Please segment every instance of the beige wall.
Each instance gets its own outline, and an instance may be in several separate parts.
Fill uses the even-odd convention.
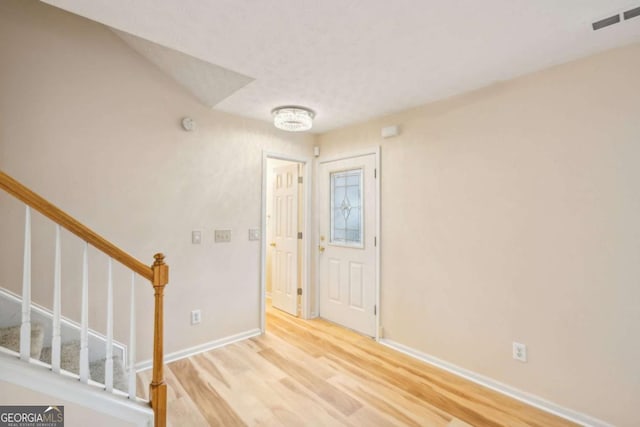
[[[248,228],[260,227],[262,150],[310,157],[313,135],[296,135],[275,130],[269,123],[245,119],[207,109],[133,51],[104,26],[32,1],[0,1],[0,167],[143,261],[151,264],[155,251],[165,252],[172,277],[166,291],[166,353],[260,327],[259,242],[248,241]],[[6,196],[0,196],[0,214],[3,239],[0,248],[0,285],[18,292],[21,280],[23,207]],[[50,307],[53,256],[52,226],[35,216],[34,227],[34,301]],[[67,233],[63,237],[63,314],[79,320],[81,244]],[[90,326],[102,331],[105,326],[106,260],[99,255],[91,255]],[[151,356],[152,289],[140,278],[138,282],[139,361]],[[128,275],[119,268],[116,272],[116,338],[128,340]],[[232,243],[213,244],[213,229],[232,229]],[[189,115],[197,121],[197,131],[188,133],[180,128],[180,118]],[[190,310],[202,309],[202,325],[190,327]],[[203,244],[191,245],[191,231],[203,230]]]
[[[64,406],[65,427],[84,427],[89,426],[94,427],[133,426],[136,424],[127,422],[119,418],[101,413],[74,403],[62,400],[57,397],[29,389],[4,381],[0,381],[0,403],[3,405],[51,405]]]
[[[374,145],[382,145],[382,323],[388,338],[576,410],[622,425],[636,425],[640,380],[640,344],[639,275],[640,159],[640,45],[634,45],[448,100],[321,136],[322,156]],[[166,253],[172,279],[167,291],[166,351],[171,352],[259,326],[259,243],[247,241],[247,228],[260,226],[261,149],[309,157],[314,137],[276,132],[270,125],[205,109],[102,26],[31,1],[4,0],[0,6],[0,167],[147,263],[158,249]],[[1,195],[0,286],[19,290],[21,250],[20,242],[22,207]],[[34,300],[46,306],[51,299],[51,227],[36,216],[33,227],[40,236],[34,251]],[[80,244],[65,234],[64,314],[78,319]],[[91,326],[101,330],[104,323],[105,259],[92,255],[92,288]],[[151,290],[138,280],[139,360],[150,357]],[[126,341],[126,275],[118,270],[116,337]],[[514,339],[529,345],[529,363],[523,364],[511,360],[511,343]],[[213,228],[232,228],[232,244],[213,244]],[[197,119],[198,131],[189,134],[179,129],[179,119],[186,114]],[[400,123],[402,136],[381,141],[380,127]],[[189,310],[203,309],[203,325],[189,327]],[[199,247],[189,244],[191,229],[204,230],[204,242]]]
[[[622,426],[639,425],[640,361],[640,285],[640,165],[640,45],[636,44],[490,87],[480,91],[322,135],[320,141],[323,156],[375,145],[382,146],[382,295],[381,316],[387,338],[565,406]],[[527,344],[530,359],[525,365],[511,359],[512,340]],[[381,140],[380,127],[399,123],[403,133],[397,138]]]

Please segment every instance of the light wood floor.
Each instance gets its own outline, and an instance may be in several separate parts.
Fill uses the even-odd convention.
[[[378,344],[374,341],[323,320],[302,321],[273,309],[267,309],[267,334],[174,362],[167,365],[166,377],[169,388],[168,416],[170,425],[175,427],[190,426],[386,426],[533,426],[548,427],[574,425],[568,422],[421,362]],[[144,371],[137,377],[142,391],[148,387],[150,371]]]

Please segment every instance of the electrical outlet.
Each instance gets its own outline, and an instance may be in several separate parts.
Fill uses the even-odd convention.
[[[521,343],[516,342],[512,342],[512,355],[514,359],[523,362],[527,362],[527,349],[526,345]]]
[[[225,242],[230,242],[231,240],[231,230],[215,230],[214,235],[214,240],[216,243]]]
[[[191,325],[195,325],[201,323],[201,311],[202,310],[199,309],[191,311]]]

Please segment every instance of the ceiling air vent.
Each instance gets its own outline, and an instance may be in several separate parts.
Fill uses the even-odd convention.
[[[623,13],[625,21],[626,20],[628,20],[632,18],[640,16],[640,7],[639,7],[632,9],[628,10]]]
[[[616,24],[620,22],[620,15],[618,14],[613,16],[612,16],[592,23],[593,30],[598,30],[611,25]]]
[[[616,24],[621,22],[621,14],[618,14],[611,16],[592,23],[592,27],[594,31]],[[622,13],[624,20],[628,20],[640,16],[640,6],[623,12]]]

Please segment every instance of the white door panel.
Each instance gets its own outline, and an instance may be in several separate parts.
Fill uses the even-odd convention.
[[[275,168],[273,195],[273,239],[271,243],[275,264],[272,269],[272,305],[276,308],[297,316],[298,242],[298,163]]]
[[[375,336],[376,326],[375,306],[376,302],[376,220],[377,208],[375,176],[375,154],[321,163],[319,170],[320,261],[319,265],[320,287],[320,316],[347,327],[370,336]]]

